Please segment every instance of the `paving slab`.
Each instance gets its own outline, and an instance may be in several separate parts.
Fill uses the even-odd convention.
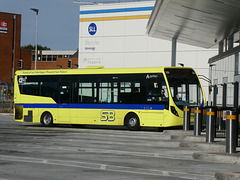
[[[195,159],[211,162],[227,163],[234,164],[240,164],[240,153],[229,154],[225,153],[217,152],[197,152],[193,154],[193,158]]]
[[[216,172],[215,174],[215,178],[218,180],[239,180],[240,178],[240,171],[238,172]]]

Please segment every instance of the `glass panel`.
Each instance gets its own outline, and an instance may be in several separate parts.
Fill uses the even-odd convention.
[[[176,105],[181,109],[183,109],[183,106],[202,106],[203,102],[203,95],[201,87],[198,78],[195,73],[192,69],[170,69],[166,68],[165,71],[169,84],[171,92],[172,97]]]
[[[114,98],[113,96],[113,102],[116,103],[118,102],[118,89],[116,88],[114,88],[113,94]]]
[[[92,87],[92,83],[79,83],[79,87]]]
[[[47,59],[46,55],[42,55],[42,61],[47,61]]]
[[[147,102],[167,102],[168,100],[168,94],[165,82],[157,80],[157,82],[147,82],[147,91],[146,89],[147,95]]]
[[[120,92],[123,93],[130,93],[131,91],[131,82],[121,82],[120,85]]]
[[[61,81],[61,83],[59,89],[59,95],[60,103],[71,103],[70,92],[70,82]]]
[[[38,77],[30,76],[19,76],[18,79],[20,93],[23,94],[34,95],[38,95],[39,91],[38,82],[39,84],[38,79]]]
[[[58,91],[57,86],[57,82],[55,81],[46,80],[41,82],[40,83],[40,92],[39,94],[40,96],[51,97],[55,100],[57,99],[57,93]]]
[[[111,88],[100,88],[99,91],[99,102],[102,103],[111,103],[112,99],[111,94]],[[108,83],[100,83],[100,87],[106,86]]]
[[[87,82],[86,82],[84,83],[79,83],[79,87],[78,96],[79,102],[84,103],[92,103],[97,101],[94,99],[93,92],[93,87],[91,87],[95,84]]]

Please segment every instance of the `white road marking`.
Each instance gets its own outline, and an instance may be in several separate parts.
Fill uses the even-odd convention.
[[[11,156],[0,155],[0,159],[6,161],[11,161],[27,163],[42,164],[42,163],[50,165],[62,166],[89,169],[98,169],[108,171],[137,174],[148,175],[154,176],[175,177],[186,179],[193,179],[191,180],[197,179],[206,180],[212,178],[214,177],[212,176],[196,174],[193,174],[181,172],[168,171],[164,171],[157,169],[150,169],[136,168],[124,166],[104,165],[105,164],[94,163],[75,161],[71,161],[61,160],[49,159],[31,158],[29,157]]]

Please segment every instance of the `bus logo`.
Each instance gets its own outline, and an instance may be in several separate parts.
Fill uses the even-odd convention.
[[[19,83],[20,84],[25,83],[27,79],[27,77],[20,77],[18,81]]]
[[[146,77],[146,79],[149,79],[158,78],[158,74],[149,74],[151,75],[147,74]]]
[[[101,116],[100,120],[103,121],[111,121],[109,122],[115,121],[115,112],[113,111],[101,111]]]
[[[95,23],[91,23],[88,28],[88,31],[90,35],[95,35],[97,31],[97,27]]]

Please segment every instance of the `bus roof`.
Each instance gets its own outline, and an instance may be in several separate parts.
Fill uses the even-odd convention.
[[[185,67],[149,67],[129,68],[105,68],[101,67],[97,66],[99,67],[88,67],[84,69],[60,69],[40,70],[19,70],[15,72],[15,75],[65,75],[63,74],[68,75],[87,74],[123,74],[142,73],[156,73],[163,72],[165,68],[180,69],[191,69],[193,68]]]

